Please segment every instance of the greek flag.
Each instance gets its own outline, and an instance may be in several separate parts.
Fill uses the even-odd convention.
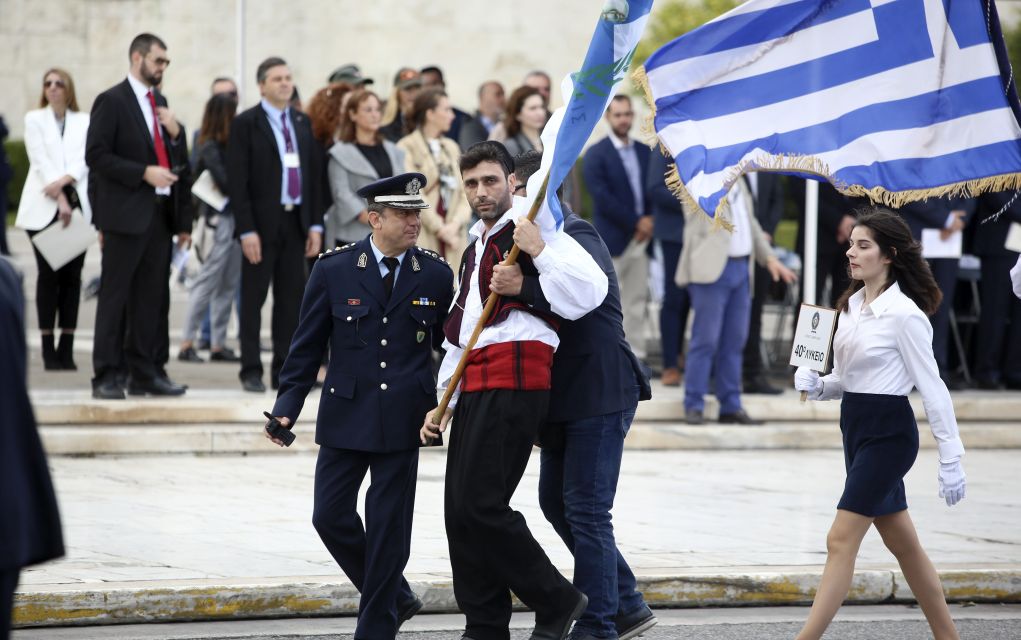
[[[568,97],[567,104],[556,110],[542,132],[543,154],[540,167],[528,182],[529,203],[539,191],[544,178],[549,174],[546,198],[536,218],[536,222],[545,234],[560,228],[564,217],[555,193],[577,160],[595,125],[599,121],[615,92],[618,83],[625,77],[652,7],[653,0],[606,0],[581,70],[565,78],[561,87],[563,95]]]
[[[993,0],[752,0],[664,46],[646,61],[643,79],[654,103],[656,136],[674,159],[677,173],[667,178],[680,197],[715,215],[728,191],[744,172],[769,169],[829,181],[845,194],[866,196],[895,208],[911,200],[944,195],[966,195],[1021,187],[1021,114]]]

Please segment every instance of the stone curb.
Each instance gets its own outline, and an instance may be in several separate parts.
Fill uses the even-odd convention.
[[[271,393],[253,394],[234,389],[202,390],[190,390],[186,396],[172,399],[150,398],[109,401],[94,400],[87,391],[32,391],[31,396],[37,419],[41,425],[65,425],[76,424],[99,425],[152,424],[219,424],[260,422],[262,411],[271,408],[275,396]],[[746,395],[742,397],[744,408],[754,417],[773,422],[836,422],[839,418],[839,402],[799,402],[797,393],[790,390],[779,396]],[[1021,392],[1004,392],[965,391],[952,393],[958,422],[1018,422],[1021,417]],[[654,388],[654,399],[639,404],[636,421],[682,422],[683,418],[682,389],[667,389],[657,384]],[[304,405],[302,421],[310,425],[318,410],[319,394],[314,389]],[[910,399],[917,419],[924,422],[925,416],[920,396],[913,394]],[[719,411],[715,398],[707,398],[705,413],[707,419],[714,421]]]
[[[45,449],[51,455],[227,454],[292,453],[317,451],[312,430],[308,425],[299,425],[295,443],[283,452],[268,443],[257,424],[222,424],[66,425],[42,426],[40,432]],[[712,424],[696,426],[644,422],[633,425],[625,441],[625,448],[632,450],[759,450],[782,449],[841,449],[841,434],[835,422],[770,424],[750,427]],[[1021,429],[1010,423],[961,423],[961,434],[969,449],[1021,449]],[[935,448],[935,441],[927,433],[928,427],[922,422],[919,441],[922,448]],[[425,453],[443,449],[430,447]]]
[[[358,603],[358,592],[347,582],[325,581],[309,577],[271,579],[170,581],[92,585],[34,586],[16,594],[14,613],[15,627],[67,626],[322,616],[356,615]],[[810,605],[821,576],[822,567],[730,567],[724,570],[708,568],[703,570],[649,572],[638,577],[639,588],[653,608],[741,606]],[[1021,564],[981,568],[948,569],[940,572],[950,602],[1021,603]],[[911,594],[900,571],[881,568],[856,571],[847,602],[862,604],[912,601]],[[425,604],[424,612],[439,613],[456,611],[450,576],[438,574],[407,575],[410,582]]]

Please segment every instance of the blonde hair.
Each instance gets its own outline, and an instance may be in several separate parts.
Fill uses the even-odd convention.
[[[39,102],[39,108],[46,108],[49,104],[46,96],[45,87],[45,83],[47,76],[54,74],[58,75],[65,85],[65,90],[67,97],[67,109],[73,111],[79,111],[73,80],[68,72],[62,68],[54,67],[47,70],[42,77],[44,85]]]

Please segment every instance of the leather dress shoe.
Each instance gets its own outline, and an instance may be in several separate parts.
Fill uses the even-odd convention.
[[[124,389],[114,380],[95,383],[92,391],[92,395],[94,399],[114,400],[124,400],[125,396]]]
[[[577,591],[577,599],[572,607],[561,612],[552,621],[542,624],[536,624],[530,636],[530,640],[566,640],[573,624],[584,612],[588,604],[587,595]]]
[[[616,628],[619,640],[629,640],[640,635],[655,625],[658,621],[652,611],[647,605],[643,604],[641,607],[630,613],[616,616],[614,620],[614,624]]]
[[[175,383],[167,377],[163,376],[157,376],[149,381],[139,381],[131,378],[128,383],[127,392],[129,395],[138,396],[150,395],[155,396],[179,396],[184,395],[186,391],[186,387]]]
[[[675,367],[669,367],[663,369],[661,376],[661,385],[669,387],[676,387],[680,386],[681,378],[681,373],[679,369]]]
[[[252,375],[253,376],[247,376],[241,379],[242,388],[246,391],[256,393],[265,393],[266,388],[260,377]]]
[[[692,425],[703,425],[705,422],[704,416],[702,411],[692,410],[685,410],[685,420],[687,424]]]
[[[398,603],[397,610],[397,620],[398,628],[405,622],[421,611],[424,606],[422,600],[415,596],[414,598],[403,603]]]
[[[742,409],[734,413],[720,414],[718,420],[722,424],[758,425],[764,424],[764,420],[753,419]]]
[[[178,360],[183,362],[200,363],[205,362],[198,354],[193,347],[188,347],[188,348],[180,350],[178,356]]]
[[[780,395],[784,390],[771,386],[764,376],[755,376],[748,379],[744,382],[742,392],[750,394]]]
[[[224,348],[210,352],[210,361],[225,362],[240,362],[240,358],[234,351],[229,348],[224,347]]]

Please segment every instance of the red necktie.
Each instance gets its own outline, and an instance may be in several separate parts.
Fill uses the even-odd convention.
[[[152,110],[153,120],[153,137],[156,155],[159,166],[168,169],[170,168],[169,158],[162,138],[155,99],[153,94],[150,90],[147,95]]]

